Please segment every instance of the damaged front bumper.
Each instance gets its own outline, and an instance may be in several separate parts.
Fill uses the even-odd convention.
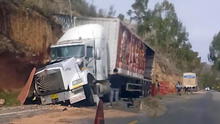
[[[86,98],[83,87],[79,87],[75,89],[70,91],[66,91],[58,93],[48,95],[44,96],[40,96],[41,102],[43,104],[50,104],[54,103],[53,104],[61,102],[65,102],[65,101],[69,100],[70,104],[72,104],[83,100],[86,99]]]

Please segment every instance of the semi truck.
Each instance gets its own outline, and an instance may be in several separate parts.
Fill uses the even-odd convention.
[[[198,85],[197,80],[196,73],[193,73],[189,72],[187,73],[183,73],[183,84],[182,82],[183,87],[190,88],[188,87],[193,88],[197,88]]]
[[[37,69],[36,73],[34,74],[32,84],[30,89],[33,89],[26,98],[32,99],[37,97],[40,100],[41,104],[48,104],[62,102],[68,102],[72,104],[82,101],[85,101],[89,104],[94,104],[97,99],[105,97],[108,97],[110,86],[109,78],[113,73],[113,69],[118,69],[118,73],[123,79],[121,86],[121,97],[138,97],[146,95],[146,84],[152,81],[152,70],[155,51],[145,42],[128,28],[123,22],[116,18],[92,18],[80,17],[74,19],[74,27],[67,30],[64,34],[58,41],[56,44],[50,47],[50,54],[51,60],[47,65],[42,68]]]

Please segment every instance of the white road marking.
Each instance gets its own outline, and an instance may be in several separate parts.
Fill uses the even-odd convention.
[[[16,114],[26,113],[29,112],[33,112],[46,109],[48,108],[40,108],[42,109],[37,109],[27,110],[15,112],[12,112],[0,114],[0,117],[3,116],[11,115]]]

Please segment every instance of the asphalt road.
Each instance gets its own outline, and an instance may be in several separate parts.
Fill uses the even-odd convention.
[[[143,114],[139,114],[135,117],[123,118],[114,118],[105,120],[106,124],[220,124],[220,93],[211,91],[210,92],[200,93],[192,95],[186,95],[178,97],[169,98],[164,101],[167,107],[167,112],[163,115],[159,117],[147,117],[147,116]]]
[[[19,118],[32,117],[32,116],[46,113],[55,112],[59,110],[55,109],[50,109],[46,107],[48,106],[44,106],[30,105],[26,105],[24,106],[8,107],[4,108],[0,108],[0,124],[6,124],[10,123],[11,120]]]
[[[220,124],[220,92],[215,92],[209,91],[211,92],[202,92],[191,95],[176,96],[176,95],[165,96],[158,102],[162,102],[166,106],[167,110],[162,116],[156,117],[150,117],[146,115],[146,113],[137,112],[133,113],[128,111],[119,110],[112,108],[105,110],[105,124]],[[93,124],[95,115],[96,109],[92,108],[81,108],[67,107],[66,111],[63,111],[63,108],[66,108],[65,106],[55,106],[51,105],[47,106],[38,106],[33,105],[29,106],[22,106],[6,108],[0,108],[0,123],[12,123],[19,124],[24,122],[27,124],[34,122],[37,123],[55,123],[59,124],[60,123],[65,124],[63,123],[74,124]]]

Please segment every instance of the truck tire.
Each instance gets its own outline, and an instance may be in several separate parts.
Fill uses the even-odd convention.
[[[106,93],[108,94],[104,94],[103,97],[101,97],[104,103],[105,102],[110,102],[110,93]]]
[[[86,99],[85,101],[87,105],[92,106],[96,105],[95,104],[95,102],[93,96],[93,92],[91,86],[88,84],[83,86],[84,88]]]

